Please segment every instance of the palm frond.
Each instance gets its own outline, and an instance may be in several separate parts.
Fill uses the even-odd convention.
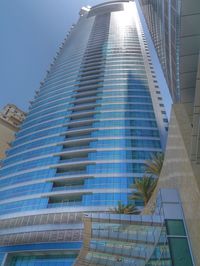
[[[135,180],[135,182],[134,186],[137,190],[137,191],[133,193],[130,197],[131,199],[136,200],[143,200],[145,205],[146,205],[152,195],[154,190],[155,190],[157,183],[157,178],[150,177],[148,176],[144,176],[143,178],[139,178]]]
[[[140,211],[138,209],[135,205],[130,203],[128,204],[124,204],[120,201],[119,200],[117,207],[113,208],[110,209],[110,212],[118,214],[139,214]]]
[[[155,153],[154,155],[153,153],[151,160],[147,160],[145,164],[146,164],[146,168],[145,170],[147,174],[150,174],[154,176],[158,176],[160,175],[163,164],[164,158],[164,153]]]
[[[132,200],[143,200],[143,195],[139,192],[134,192],[129,198]]]

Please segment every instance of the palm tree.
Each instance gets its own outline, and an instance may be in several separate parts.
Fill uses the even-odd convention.
[[[118,203],[117,207],[113,208],[112,208],[109,210],[113,213],[120,214],[139,214],[140,212],[134,204],[124,204],[120,201],[118,201]]]
[[[134,192],[133,195],[130,196],[130,199],[135,200],[143,200],[144,202],[145,207],[151,197],[155,188],[157,184],[158,179],[150,176],[145,176],[142,178],[138,178],[140,179],[135,180],[135,184],[133,185],[137,190],[137,192]]]
[[[161,153],[159,152],[154,154],[150,157],[152,157],[151,160],[146,161],[146,173],[154,176],[159,177],[159,175],[160,175],[163,164],[164,158],[164,153]]]

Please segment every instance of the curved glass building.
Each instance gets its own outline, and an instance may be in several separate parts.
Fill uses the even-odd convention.
[[[40,87],[35,96],[26,119],[7,153],[0,172],[0,258],[2,265],[71,265],[81,246],[83,226],[81,220],[83,212],[96,212],[108,210],[119,202],[128,203],[134,179],[144,176],[144,163],[153,153],[162,151],[165,146],[165,138],[167,131],[167,120],[154,69],[136,7],[134,2],[124,1],[112,1],[89,8],[83,8],[80,12],[80,17],[78,23],[72,27]],[[135,204],[142,205],[141,201]]]

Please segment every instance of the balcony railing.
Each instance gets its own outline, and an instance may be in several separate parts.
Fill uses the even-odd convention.
[[[66,141],[77,140],[82,139],[91,138],[91,135],[80,135],[82,136],[72,137],[66,137]]]
[[[59,164],[68,163],[74,162],[87,161],[89,160],[88,157],[85,157],[81,158],[74,158],[62,160],[59,161]]]
[[[81,171],[73,171],[58,173],[56,173],[56,176],[67,176],[70,175],[68,176],[73,175],[84,175],[88,173],[84,170]]]
[[[94,117],[93,116],[90,116],[81,118],[80,119],[76,118],[71,119],[68,123],[68,125],[73,124],[80,122],[88,123],[92,120],[94,120]]]
[[[50,208],[58,208],[72,206],[81,206],[83,205],[82,201],[71,201],[67,202],[55,203],[49,203],[47,207]]]
[[[79,147],[73,147],[67,148],[67,147],[62,150],[62,152],[65,151],[63,152],[67,151],[66,152],[70,151],[83,150],[92,148],[89,146],[81,146]]]
[[[89,125],[85,126],[83,126],[79,127],[81,126],[77,127],[69,128],[68,127],[69,131],[73,131],[77,130],[86,129],[92,128],[92,123],[91,125],[87,126]]]
[[[84,185],[73,185],[75,186],[72,185],[70,186],[57,187],[53,187],[52,191],[54,192],[57,191],[65,191],[76,190],[80,190],[84,189]]]

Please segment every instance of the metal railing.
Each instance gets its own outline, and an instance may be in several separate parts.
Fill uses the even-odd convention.
[[[89,135],[80,135],[82,136],[72,137],[66,137],[66,141],[71,141],[75,140],[84,139],[90,138],[93,136]]]
[[[67,148],[68,147],[64,148],[63,149],[61,152],[66,151],[71,151],[82,150],[89,149],[92,147],[88,146],[81,146],[77,147],[73,147]]]
[[[50,208],[58,208],[62,207],[75,206],[82,206],[82,204],[83,206],[82,201],[71,201],[67,202],[55,203],[49,203],[47,207]]]
[[[72,184],[71,186],[67,186],[57,187],[53,187],[52,191],[54,192],[57,191],[65,191],[76,190],[80,190],[84,189],[84,185],[75,185],[73,186]]]
[[[73,175],[81,175],[86,174],[88,173],[84,170],[85,171],[72,171],[66,172],[56,173],[56,176],[60,176]]]
[[[69,159],[61,160],[57,163],[61,164],[75,162],[88,161],[89,160],[88,157],[83,157],[81,158],[73,158]]]

